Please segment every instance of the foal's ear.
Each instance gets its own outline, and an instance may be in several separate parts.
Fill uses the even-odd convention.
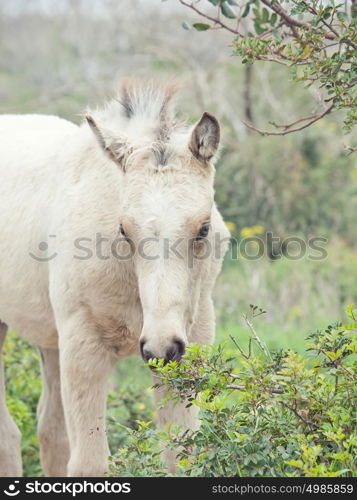
[[[130,148],[126,139],[114,138],[112,134],[108,131],[99,127],[91,115],[85,115],[86,120],[93,133],[104,152],[108,154],[110,158],[118,164],[124,171],[124,161],[126,154],[130,153]]]
[[[106,152],[107,148],[108,150],[105,138],[103,133],[99,128],[91,115],[85,115],[85,118],[89,126],[93,132],[99,144]]]
[[[212,115],[206,112],[204,112],[200,120],[195,127],[192,133],[189,145],[189,148],[194,156],[201,161],[208,161],[214,156],[218,149],[220,138],[220,128],[218,120]]]

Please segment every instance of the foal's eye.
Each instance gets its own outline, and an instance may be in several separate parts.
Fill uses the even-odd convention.
[[[206,222],[202,224],[196,236],[195,241],[199,241],[207,237],[209,230],[210,226],[210,222]]]

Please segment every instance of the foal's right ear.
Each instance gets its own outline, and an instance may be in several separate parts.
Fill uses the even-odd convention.
[[[129,144],[127,139],[115,137],[114,135],[107,130],[98,126],[93,117],[89,115],[85,115],[86,120],[98,142],[98,143],[105,153],[107,153],[111,159],[117,163],[125,171],[125,159],[132,149]]]

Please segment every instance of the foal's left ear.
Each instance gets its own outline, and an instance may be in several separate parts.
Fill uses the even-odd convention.
[[[218,120],[212,115],[206,112],[204,112],[200,120],[195,127],[192,133],[189,145],[189,148],[196,158],[202,161],[209,161],[216,153],[219,145],[220,137],[220,128]]]

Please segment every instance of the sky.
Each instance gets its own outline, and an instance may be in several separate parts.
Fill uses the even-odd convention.
[[[74,6],[79,5],[88,7],[88,13],[93,13],[97,15],[103,15],[106,9],[105,6],[106,2],[102,0],[0,0],[0,6],[1,12],[11,15],[15,15],[21,12],[41,12],[50,15],[62,13],[68,9],[71,4]],[[187,9],[180,4],[178,0],[110,0],[109,4],[122,4],[124,8],[146,9],[153,9],[158,8],[168,10],[175,10],[182,11]]]

